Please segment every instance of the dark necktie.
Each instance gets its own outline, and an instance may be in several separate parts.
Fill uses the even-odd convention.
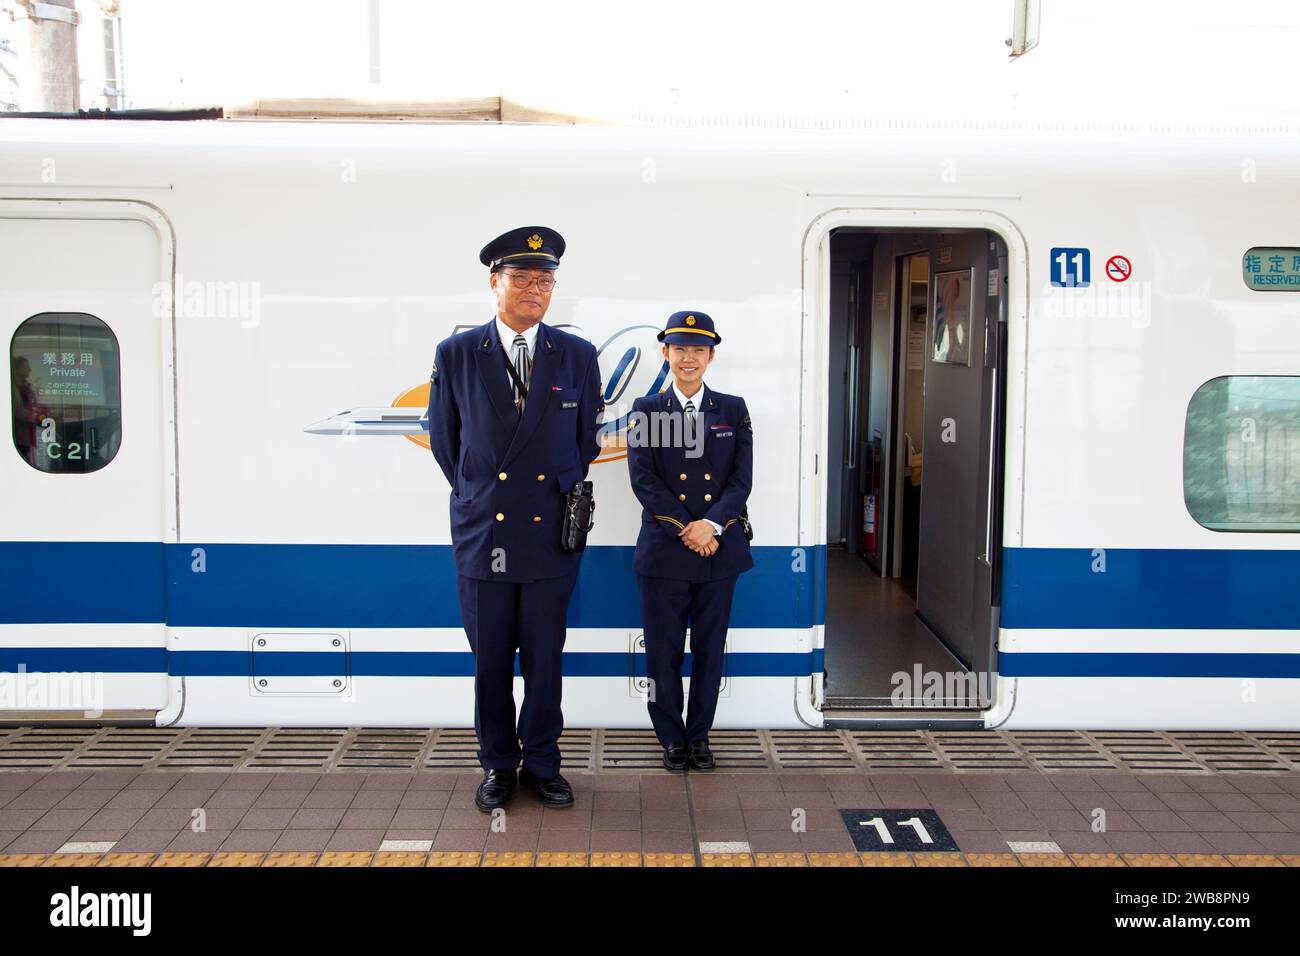
[[[514,366],[519,379],[526,388],[528,384],[531,367],[526,341],[522,334],[516,334],[513,344],[514,352]],[[525,403],[525,397],[519,386],[515,384],[514,388],[515,396],[515,402],[518,413],[522,416]]]

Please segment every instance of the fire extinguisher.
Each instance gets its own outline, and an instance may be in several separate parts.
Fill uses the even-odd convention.
[[[874,559],[878,559],[877,520],[877,505],[880,489],[882,446],[880,432],[874,429],[871,442],[864,447],[864,459],[870,463],[863,476],[863,498],[864,504],[862,545],[864,554]]]
[[[864,497],[863,549],[866,554],[874,555],[876,550],[876,495],[869,494]]]

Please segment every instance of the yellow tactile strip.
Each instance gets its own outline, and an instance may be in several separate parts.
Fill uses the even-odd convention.
[[[0,867],[180,866],[187,867],[625,867],[952,867],[1300,867],[1300,854],[1016,853],[792,852],[704,853],[698,863],[691,853],[565,852],[328,851],[324,852],[215,852],[0,854]]]

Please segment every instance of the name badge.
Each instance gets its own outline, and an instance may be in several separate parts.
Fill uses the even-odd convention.
[[[715,431],[714,433],[715,437],[721,438],[730,437],[734,436],[734,431],[729,430],[727,431]]]
[[[577,406],[577,401],[562,401],[561,406],[563,408],[573,408]]]

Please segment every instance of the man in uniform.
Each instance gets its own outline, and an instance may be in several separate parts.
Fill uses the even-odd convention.
[[[450,336],[438,345],[430,383],[428,417],[431,451],[451,487],[450,524],[460,609],[475,664],[475,726],[484,778],[476,793],[476,806],[487,813],[509,801],[517,783],[537,792],[546,806],[572,806],[572,789],[560,772],[562,661],[567,609],[582,553],[565,552],[560,545],[566,493],[585,477],[599,450],[596,427],[603,408],[596,351],[589,341],[541,323],[550,303],[565,240],[554,230],[539,226],[514,229],[489,242],[479,253],[496,300],[496,315],[482,326]],[[517,723],[513,686],[516,649],[524,682],[524,696]]]
[[[642,609],[647,671],[650,682],[649,715],[664,752],[664,766],[671,771],[712,770],[715,762],[708,742],[723,674],[723,655],[733,593],[739,574],[754,566],[741,518],[752,484],[752,428],[744,399],[705,388],[702,379],[720,340],[711,317],[697,310],[673,313],[659,337],[672,374],[672,385],[657,394],[635,400],[628,438],[628,467],[633,490],[644,509],[634,556]],[[688,623],[691,636],[691,692],[684,722],[682,670]],[[647,442],[668,435],[682,440]]]

